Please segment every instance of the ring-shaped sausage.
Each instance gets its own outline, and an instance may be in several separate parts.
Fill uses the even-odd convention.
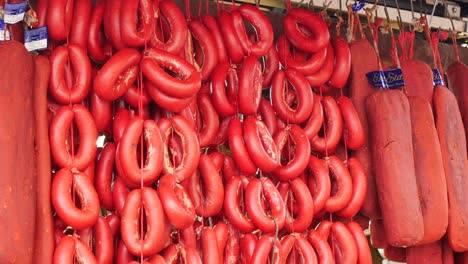
[[[114,236],[112,233],[111,227],[106,218],[100,216],[97,221],[93,229],[95,245],[95,251],[96,259],[98,263],[112,263],[114,255]]]
[[[325,90],[323,85],[329,80],[332,75],[334,67],[335,57],[333,49],[333,48],[330,43],[326,48],[326,56],[325,60],[323,64],[319,70],[311,74],[309,74],[305,76],[307,80],[312,88],[317,88],[322,89],[322,92],[327,92],[329,91]]]
[[[227,11],[221,11],[218,15],[218,21],[219,27],[223,30],[221,30],[225,45],[231,62],[236,64],[241,63],[244,57],[244,52],[242,48],[241,43],[237,34],[236,30],[234,26],[232,15]]]
[[[312,74],[318,71],[323,65],[327,56],[327,51],[326,47],[313,54],[309,58],[303,61],[295,58],[291,53],[291,47],[290,43],[284,34],[279,37],[277,42],[279,59],[282,65],[287,69],[291,68],[295,69],[305,75]]]
[[[164,232],[166,219],[160,200],[156,191],[147,187],[143,187],[145,188],[132,190],[128,195],[122,212],[121,221],[121,237],[129,251],[134,255],[150,256],[155,254],[163,248],[166,241],[160,237]],[[139,226],[140,212],[145,214],[146,220],[146,232],[144,239],[140,239]]]
[[[202,124],[199,130],[198,134],[200,147],[205,147],[210,145],[216,137],[219,127],[219,118],[213,105],[210,96],[207,94],[200,94],[197,99],[197,103],[201,117]]]
[[[212,72],[218,63],[218,52],[216,48],[216,42],[208,28],[199,20],[191,20],[188,24],[193,40],[197,42],[200,48],[197,52],[195,58],[201,58],[197,61],[201,68],[200,70],[201,80],[204,82],[208,80]]]
[[[303,129],[307,136],[309,140],[309,141],[315,137],[319,132],[322,125],[324,116],[321,101],[321,97],[315,94],[314,95],[314,100],[311,114],[305,125],[304,124]]]
[[[280,241],[272,235],[265,234],[261,237],[257,241],[249,263],[254,264],[258,264],[269,263],[269,259],[274,264],[278,264],[281,263],[281,251],[276,247],[280,247]],[[273,250],[274,257],[274,261],[270,259],[271,254],[269,253]]]
[[[281,240],[281,250],[280,248],[281,263],[291,263],[288,261],[294,261],[294,263],[317,263],[317,256],[312,246],[309,241],[300,234],[296,233],[292,233],[283,237]],[[297,253],[298,254],[295,256],[291,254]]]
[[[101,152],[98,159],[97,163],[95,176],[95,180],[94,184],[102,207],[110,211],[114,209],[114,206],[112,192],[112,187],[113,173],[115,160],[116,148],[116,144],[112,142],[108,142],[104,147]]]
[[[327,238],[322,236],[316,231],[312,229],[307,233],[307,238],[310,243],[314,249],[317,255],[318,259],[318,263],[333,263],[334,261],[332,250],[327,242]]]
[[[242,4],[237,10],[232,12],[231,14],[234,26],[242,48],[244,52],[244,54],[256,56],[260,57],[266,55],[273,44],[274,37],[273,34],[273,28],[267,16],[256,6],[249,4]],[[258,41],[254,42],[254,43],[249,40],[244,23],[244,19],[253,27],[256,33]]]
[[[64,168],[56,173],[53,180],[51,190],[51,201],[59,217],[68,225],[77,230],[81,230],[93,226],[96,222],[99,216],[100,205],[98,196],[94,187],[88,176],[80,172],[72,172],[69,168]],[[79,200],[80,200],[81,208],[77,208],[72,198],[72,187]]]
[[[191,97],[179,98],[171,96],[163,92],[157,88],[149,80],[145,79],[144,83],[147,91],[152,100],[156,103],[159,107],[172,112],[180,112],[189,106],[192,101],[194,100],[193,96]]]
[[[285,205],[280,193],[272,182],[266,177],[259,178],[261,179],[254,178],[250,180],[246,190],[246,208],[253,224],[262,231],[268,233],[273,233],[276,229],[281,230],[284,226],[286,215],[286,210]],[[267,215],[262,205],[265,198],[269,204],[270,214]]]
[[[274,141],[271,135],[263,122],[252,116],[248,116],[244,121],[243,132],[244,142],[250,157],[258,168],[265,172],[272,172],[280,166],[279,156],[278,150]]]
[[[162,169],[163,151],[162,140],[159,128],[154,120],[144,120],[140,117],[136,116],[128,123],[124,133],[119,143],[119,156],[120,162],[123,172],[122,176],[125,182],[131,187],[139,186],[141,182],[145,186],[151,185],[159,176]],[[147,145],[147,150],[146,159],[142,168],[140,168],[137,156],[137,149],[142,133]]]
[[[340,96],[337,101],[338,101],[338,105],[344,122],[343,135],[347,147],[353,150],[356,150],[363,146],[365,142],[365,136],[364,132],[359,116],[353,103],[349,98],[344,96]]]
[[[241,206],[239,203],[241,193],[247,186],[243,181],[240,176],[236,175],[229,178],[226,185],[225,189],[224,206],[224,212],[230,223],[242,232],[247,233],[251,232],[255,230],[255,226],[247,216],[243,212],[242,214]]]
[[[146,49],[143,54],[143,58],[141,64],[141,69],[147,80],[154,84],[155,87],[168,95],[179,98],[190,97],[197,93],[201,86],[201,75],[196,69],[196,68],[180,57],[162,50],[152,49]],[[179,76],[179,78],[174,78],[163,70],[167,69],[173,72]]]
[[[97,130],[99,134],[111,135],[112,119],[113,118],[112,113],[112,102],[110,101],[104,100],[97,95],[94,90],[91,90],[90,99],[90,110],[95,122]]]
[[[283,198],[286,208],[286,219],[284,229],[289,232],[302,232],[306,231],[309,227],[311,225],[314,213],[314,205],[313,201],[312,196],[305,182],[300,178],[296,178],[289,182],[283,182],[278,186],[278,190]],[[297,212],[298,213],[293,216],[289,209],[290,204],[290,199],[289,194],[294,195],[294,200],[298,207]]]
[[[138,50],[129,48],[121,50],[112,56],[103,66],[94,79],[94,88],[97,94],[102,98],[109,101],[112,101],[124,95],[137,78],[139,69],[139,64],[141,56]]]
[[[331,194],[324,206],[324,210],[328,212],[336,212],[344,208],[349,202],[352,196],[353,186],[352,180],[348,170],[340,159],[335,156],[330,156],[327,161],[330,173],[334,176],[331,176],[335,179],[338,189],[335,194]]]
[[[336,263],[341,264],[346,264],[357,263],[358,259],[358,249],[354,237],[346,226],[346,225],[340,222],[334,222],[331,228],[331,238],[332,242],[331,244],[334,249],[333,251],[335,260]]]
[[[169,119],[161,119],[158,123],[163,141],[164,156],[163,157],[163,172],[166,173],[173,174],[180,183],[192,175],[196,169],[198,165],[200,157],[198,138],[194,129],[183,116],[176,115]],[[168,145],[168,141],[170,138],[171,133],[175,133],[180,137],[184,151],[181,162],[178,166],[174,166],[170,157]]]
[[[255,174],[257,170],[257,166],[251,158],[244,140],[244,133],[242,129],[242,123],[238,117],[233,117],[230,122],[228,129],[228,137],[229,147],[233,155],[234,162],[239,166],[239,168],[242,172],[248,175]]]
[[[50,127],[50,139],[51,153],[54,160],[57,165],[62,168],[76,168],[81,171],[87,168],[91,162],[95,159],[97,151],[96,142],[98,136],[95,124],[91,114],[84,105],[73,105],[72,107],[68,106],[64,106],[59,109],[52,121]],[[67,136],[73,120],[76,124],[79,132],[79,147],[75,155],[69,153],[67,147]]]
[[[293,45],[301,50],[314,53],[320,51],[328,45],[330,37],[327,25],[321,18],[311,11],[299,8],[290,9],[283,20],[283,25],[284,31],[289,40]],[[311,32],[311,36],[305,35],[298,26],[299,24],[307,28],[307,30]]]
[[[160,49],[173,54],[177,54],[181,52],[183,48],[188,35],[188,30],[186,22],[184,16],[182,12],[174,2],[169,0],[159,1],[159,12],[155,9],[155,21],[158,22],[159,16],[166,22],[168,26],[170,31],[168,39],[164,41],[159,38],[159,34],[163,35],[163,33],[159,31],[160,23],[154,23],[154,32],[151,37],[149,43],[149,47],[154,48]],[[155,6],[158,1],[154,1]]]
[[[218,64],[213,73],[211,79],[211,95],[213,100],[213,104],[218,114],[222,116],[230,116],[235,114],[237,110],[237,92],[239,83],[237,70],[233,66],[227,62],[223,62],[225,63]]]
[[[321,98],[321,102],[323,109],[325,115],[324,120],[326,127],[325,135],[322,137],[317,135],[310,140],[311,150],[323,153],[327,150],[331,152],[335,150],[338,145],[340,141],[343,129],[343,125],[342,116],[338,106],[334,98],[327,96]]]
[[[280,70],[276,72],[272,80],[271,95],[272,106],[276,111],[278,116],[289,123],[301,123],[307,120],[312,113],[314,97],[310,86],[304,76],[296,70],[292,69],[288,69],[284,71]],[[288,88],[288,81],[296,93],[296,106],[294,110],[287,101],[285,95]]]
[[[108,60],[111,56],[112,51],[112,47],[105,38],[104,34],[101,30],[101,28],[103,21],[104,12],[107,6],[107,1],[101,1],[95,5],[92,11],[90,19],[89,32],[87,47],[90,58],[94,61],[99,63],[103,63]]]
[[[363,230],[359,224],[355,222],[350,222],[346,224],[346,225],[348,229],[354,238],[356,244],[357,250],[358,259],[358,263],[363,264],[371,264],[372,262],[371,250],[370,250],[367,238],[366,237]]]
[[[91,249],[78,239],[74,237],[70,236],[63,236],[56,248],[54,252],[53,263],[70,264],[74,263],[74,259],[80,259],[83,263],[92,264],[97,264],[98,262]]]
[[[259,104],[258,113],[261,119],[264,123],[271,135],[275,135],[275,134],[278,129],[278,124],[276,113],[269,101],[263,98],[262,97]]]
[[[334,88],[341,89],[347,84],[348,78],[350,74],[351,66],[351,52],[348,43],[341,36],[337,36],[332,38],[331,43],[333,47],[335,56],[335,63],[334,67],[333,72],[328,82],[329,85]]]
[[[219,246],[216,234],[216,231],[211,227],[203,227],[201,231],[200,239],[201,241],[201,247],[203,254],[203,263],[206,264],[215,264],[222,263],[222,255],[220,255]]]
[[[194,206],[187,192],[183,186],[176,182],[176,178],[171,174],[165,174],[159,181],[157,191],[162,203],[163,208],[165,213],[169,219],[170,223],[177,229],[184,229],[194,224],[196,215]]]
[[[91,64],[85,50],[76,44],[69,44],[71,45],[57,47],[52,53],[50,57],[51,68],[54,69],[51,73],[50,80],[50,92],[54,99],[61,104],[78,103],[84,100],[90,91],[91,77]],[[66,77],[65,77],[68,66],[66,62],[70,62],[72,70],[74,74],[73,78],[73,82],[71,86],[67,85]]]
[[[273,44],[267,53],[267,54],[262,57],[261,58],[263,66],[263,73],[262,80],[263,78],[262,87],[264,89],[266,89],[270,87],[273,77],[275,73],[279,68],[279,56],[275,46]]]
[[[309,189],[312,195],[314,203],[314,214],[319,213],[322,209],[330,196],[331,190],[331,183],[329,175],[329,171],[328,166],[325,161],[316,157],[311,154],[308,167],[311,173],[308,176],[308,183]]]
[[[250,56],[245,58],[242,64],[239,75],[239,81],[238,98],[237,100],[239,112],[243,114],[249,115],[255,115],[258,109],[258,106],[261,98],[262,90],[262,72],[261,65],[257,57]]]
[[[154,16],[154,8],[153,1],[147,0],[126,0],[122,2],[120,12],[120,30],[123,43],[127,46],[136,48],[144,46],[149,40],[153,32],[154,25],[155,21]],[[138,26],[138,21],[140,22]]]
[[[140,103],[142,107],[148,106],[151,103],[152,99],[148,92],[147,93],[147,89],[144,85],[141,89],[141,92],[140,90],[137,86],[133,85],[131,85],[129,89],[127,91],[123,96],[123,100],[127,103],[132,107],[135,108],[139,108]]]
[[[214,41],[215,41],[216,49],[218,53],[218,59],[219,63],[229,62],[226,48],[224,42],[220,27],[219,27],[218,23],[214,17],[208,14],[205,15],[201,17],[201,18],[205,26],[206,26],[213,37]]]
[[[115,49],[120,50],[126,48],[122,40],[120,28],[121,27],[120,18],[120,13],[123,0],[107,0],[106,8],[104,14],[104,31],[107,38]]]
[[[361,208],[365,198],[367,187],[367,177],[364,169],[360,161],[356,158],[353,157],[348,159],[347,163],[347,167],[352,178],[352,187],[353,185],[352,195],[350,200],[344,208],[336,213],[339,216],[345,218],[350,218],[356,215]]]
[[[198,165],[199,173],[196,173],[189,179],[190,183],[189,192],[193,202],[194,202],[196,213],[203,217],[211,217],[217,215],[221,210],[223,206],[224,196],[224,190],[222,178],[219,172],[220,170],[215,165],[211,157],[205,154],[202,154]]]
[[[196,248],[185,244],[172,244],[166,248],[162,254],[167,264],[187,263],[194,264],[203,264],[202,260]]]
[[[49,0],[47,12],[47,19],[48,33],[51,39],[58,41],[62,41],[66,40],[69,34],[72,22],[73,7],[74,1],[70,0]]]
[[[290,125],[285,128],[275,133],[274,140],[275,144],[278,149],[278,153],[281,154],[285,148],[292,148],[291,145],[294,145],[295,152],[293,157],[284,157],[287,163],[284,165],[282,165],[273,171],[273,175],[278,179],[282,181],[286,181],[294,179],[300,175],[307,167],[309,162],[310,152],[310,147],[308,139],[304,132],[299,126],[295,125]],[[280,156],[280,160],[284,160],[281,158]]]

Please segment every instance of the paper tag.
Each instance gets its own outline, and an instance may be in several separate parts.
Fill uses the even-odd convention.
[[[374,88],[388,88],[388,86],[386,82],[385,73],[382,71],[372,71],[374,72],[367,73],[366,76],[371,84],[372,84]]]
[[[405,82],[403,76],[402,70],[400,69],[391,69],[393,70],[388,70],[384,72],[386,81],[387,84],[389,89],[393,89],[398,88],[405,86]]]
[[[434,86],[441,85],[439,86],[444,86],[444,82],[441,75],[439,70],[437,69],[432,69],[433,73],[433,84]]]
[[[364,7],[366,2],[364,1],[366,0],[361,0],[352,5],[352,9],[354,13],[355,11],[355,13],[359,11]]]
[[[48,35],[47,26],[45,26],[38,28],[29,30],[25,30],[24,35],[24,44],[27,50],[30,51],[34,51],[39,50],[46,49],[48,45]]]
[[[5,23],[10,24],[14,24],[23,21],[28,6],[27,2],[22,2],[18,3],[5,3],[4,8],[4,19]]]
[[[3,21],[4,20],[0,20],[0,41],[5,41],[5,39],[6,37],[6,40],[10,40],[10,35],[8,30],[6,28],[5,30],[5,25]]]

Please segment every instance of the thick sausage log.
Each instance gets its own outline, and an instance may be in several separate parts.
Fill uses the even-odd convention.
[[[410,108],[411,116],[414,163],[419,194],[419,198],[424,221],[424,237],[420,244],[427,244],[439,240],[445,233],[448,222],[448,202],[445,175],[439,141],[433,118],[433,113],[430,104],[425,99],[417,97],[409,97]]]
[[[389,244],[393,246],[410,246],[414,245],[423,239],[424,231],[423,218],[419,201],[414,164],[411,130],[411,123],[409,103],[404,93],[397,90],[377,91],[366,99],[366,103],[373,163],[379,201]]]
[[[467,149],[461,114],[454,94],[445,87],[441,86],[436,86],[434,90],[434,96],[433,101],[435,116],[435,121],[439,138],[446,179],[447,185],[448,200],[450,205],[448,229],[447,228],[448,240],[453,250],[459,252],[468,250],[468,195],[466,191],[468,187],[468,168]]]
[[[421,61],[417,60],[410,60],[403,63],[401,68],[405,82],[405,86],[408,96],[412,96],[421,98],[428,102],[432,102],[433,88],[433,74],[431,68],[425,63]]]
[[[48,131],[47,108],[47,93],[50,70],[50,65],[48,59],[42,56],[36,56],[34,59],[35,66],[34,101],[35,141],[35,153],[37,188],[36,213],[36,227],[34,253],[34,258],[37,263],[51,263],[54,249],[53,230],[53,221],[50,196],[51,184],[51,163]]]
[[[449,88],[451,89],[457,98],[461,114],[462,114],[462,118],[465,129],[465,137],[468,142],[468,139],[468,122],[468,66],[460,62],[454,62],[448,67],[447,72]]]
[[[22,43],[14,41],[0,42],[0,55],[2,59],[0,63],[0,106],[2,110],[0,117],[0,202],[0,233],[6,239],[0,239],[0,263],[33,263],[33,259],[36,210],[36,181],[34,161],[34,139],[35,133],[33,100],[34,64],[32,56],[27,52]]]
[[[445,264],[442,260],[442,246],[440,240],[435,242],[419,246],[409,247],[406,250],[406,262],[409,264]]]
[[[365,134],[365,142],[363,146],[353,154],[362,164],[368,179],[368,184],[365,199],[361,211],[364,215],[370,218],[375,218],[380,216],[380,212],[377,195],[371,158],[368,123],[366,113],[365,101],[368,96],[373,93],[373,89],[364,75],[367,73],[378,69],[377,57],[374,50],[368,41],[365,39],[350,44],[351,57],[352,57],[351,65],[350,84],[349,95],[355,107],[362,125],[363,130]],[[366,54],[366,56],[362,56],[362,54]]]

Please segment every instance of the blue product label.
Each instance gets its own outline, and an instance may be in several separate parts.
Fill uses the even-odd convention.
[[[10,24],[14,24],[18,22],[23,21],[25,13],[26,13],[28,6],[27,2],[21,2],[19,3],[5,3],[4,8],[4,19],[5,23]]]
[[[441,75],[439,70],[437,69],[432,69],[433,73],[433,82],[434,86],[441,85],[439,86],[443,86],[444,84],[444,82]]]
[[[405,82],[403,76],[402,70],[400,69],[391,69],[393,70],[388,70],[384,72],[386,81],[389,89],[393,89],[398,88],[405,86]]]
[[[365,0],[359,0],[361,1],[357,1],[354,5],[353,3],[352,8],[353,12],[357,12],[361,10],[365,5],[366,1],[365,3]]]
[[[388,86],[386,82],[385,75],[383,71],[372,71],[374,72],[367,73],[366,76],[371,84],[372,84],[374,88],[388,88]]]
[[[47,26],[45,26],[38,28],[29,30],[25,30],[24,35],[24,44],[25,46],[28,51],[32,51],[46,49],[48,44],[47,39],[48,41],[48,35]]]
[[[10,35],[8,30],[6,28],[5,30],[5,25],[3,20],[0,20],[0,41],[10,40]]]

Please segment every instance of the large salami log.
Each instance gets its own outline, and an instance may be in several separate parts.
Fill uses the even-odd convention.
[[[408,96],[412,96],[421,98],[430,103],[432,103],[433,89],[433,74],[431,68],[425,63],[421,61],[417,60],[410,60],[404,62],[401,67],[405,81],[405,85],[406,91]]]
[[[51,183],[51,166],[49,140],[48,132],[47,107],[47,94],[50,71],[50,65],[48,59],[42,56],[34,56],[35,70],[34,95],[34,105],[35,135],[35,151],[37,187],[36,214],[36,227],[34,253],[34,258],[36,263],[51,263],[54,249],[53,224],[50,195]]]
[[[0,147],[0,233],[2,237],[0,241],[0,263],[33,263],[33,257],[36,210],[36,185],[34,159],[34,116],[33,99],[34,65],[33,59],[21,43],[14,41],[0,42]]]
[[[380,212],[374,178],[369,141],[369,130],[366,113],[365,99],[374,92],[372,87],[366,78],[366,73],[377,70],[378,66],[377,57],[374,49],[366,39],[361,40],[350,43],[350,49],[352,58],[351,65],[350,81],[349,96],[353,102],[360,119],[365,135],[366,140],[363,146],[353,154],[362,164],[368,178],[368,182],[366,196],[361,210],[362,214],[372,219],[380,217]],[[366,54],[366,56],[362,56],[362,54]]]
[[[450,204],[449,215],[449,220],[447,232],[448,236],[448,240],[453,250],[459,252],[468,250],[468,164],[466,139],[461,116],[456,99],[453,93],[444,86],[436,86],[434,92],[433,104],[435,115],[436,126],[440,143],[442,156],[446,178],[449,206]]]
[[[379,202],[387,236],[387,240],[390,245],[398,247],[411,246],[422,240],[424,233],[423,217],[420,206],[414,164],[410,112],[409,104],[406,95],[398,90],[392,90],[384,91],[380,90],[367,98],[366,103],[373,163]]]
[[[406,260],[407,264],[443,264],[442,252],[442,248],[441,241],[437,241],[435,242],[419,246],[409,247],[406,250]]]
[[[448,223],[448,202],[445,175],[439,141],[434,121],[432,109],[429,102],[425,98],[419,97],[409,97],[411,117],[414,163],[419,194],[419,199],[424,221],[424,238],[418,244],[427,244],[439,240],[445,234]]]
[[[465,136],[468,137],[468,66],[460,62],[454,62],[448,67],[447,72],[448,81],[449,87],[453,92],[457,98],[465,130]],[[468,141],[468,138],[465,139]]]

